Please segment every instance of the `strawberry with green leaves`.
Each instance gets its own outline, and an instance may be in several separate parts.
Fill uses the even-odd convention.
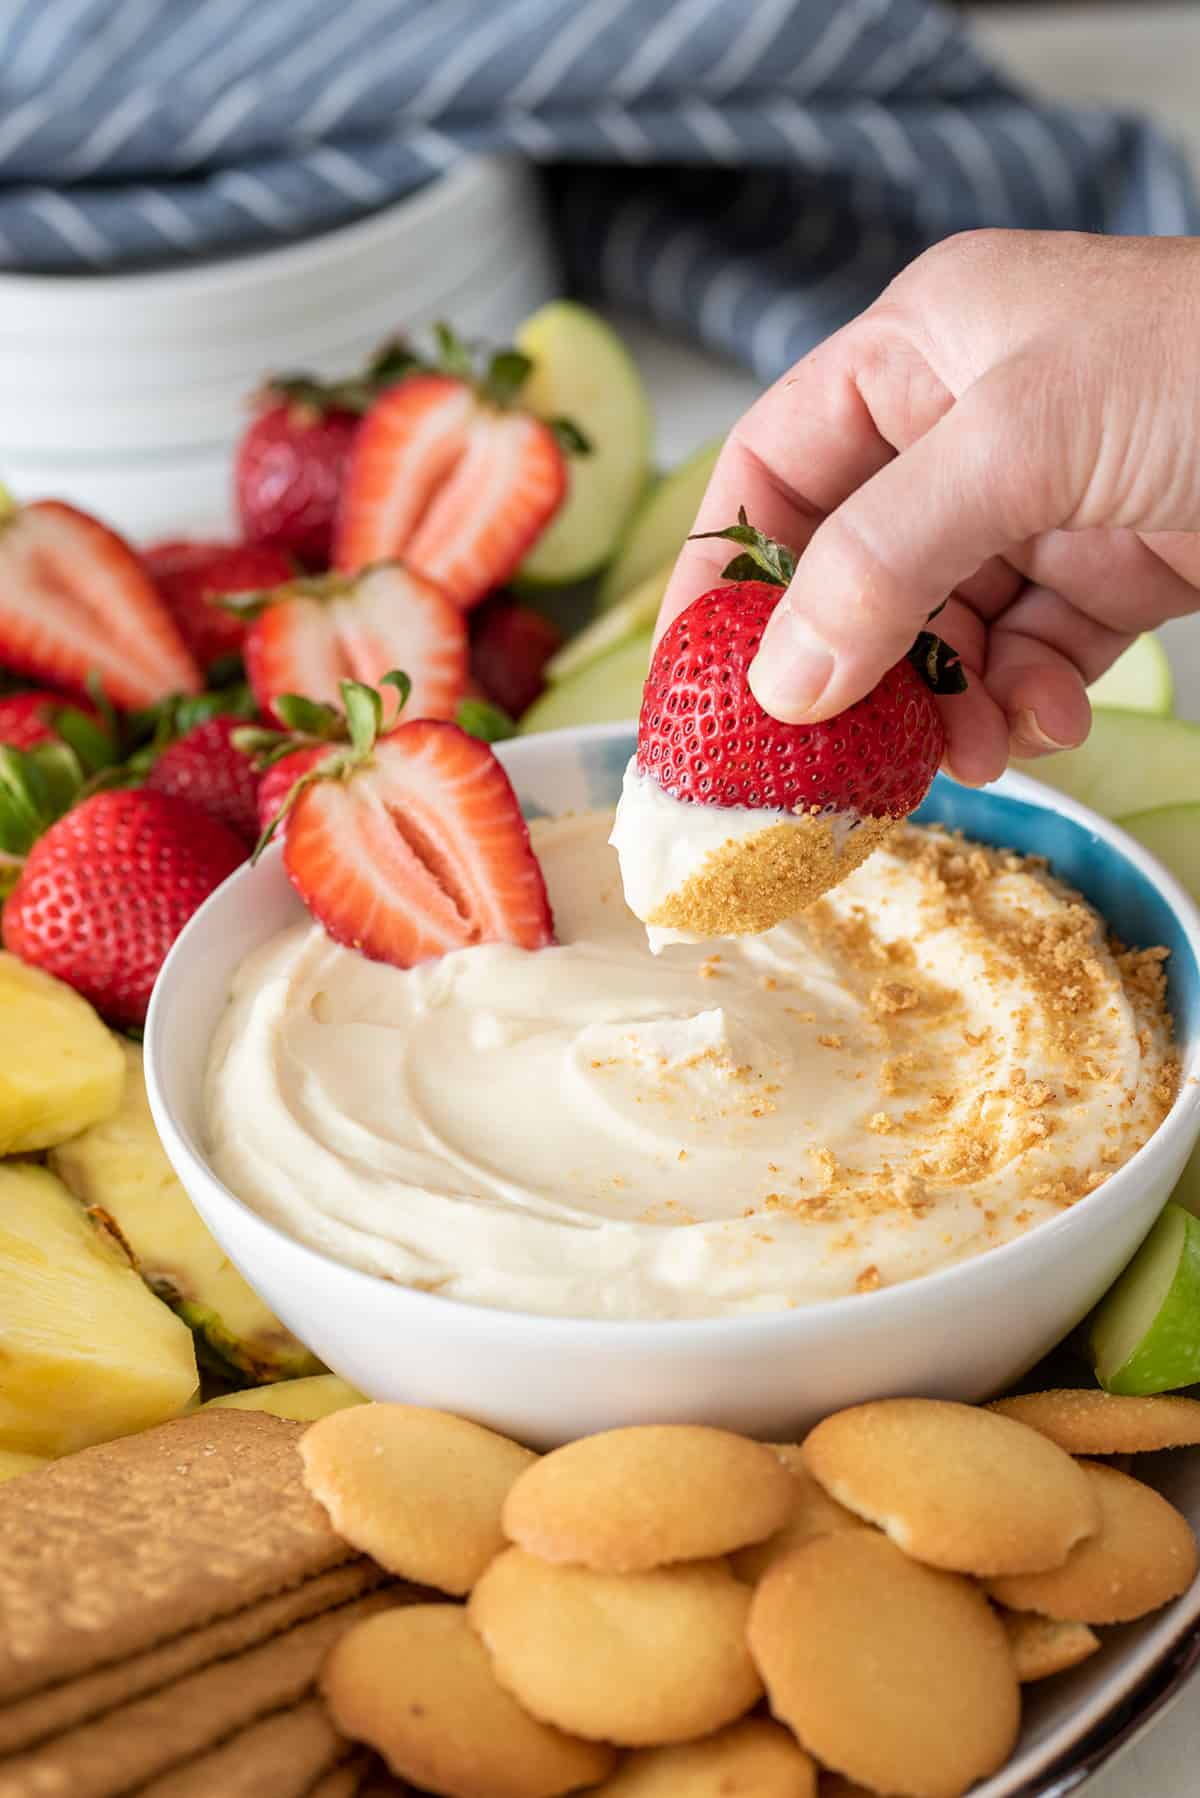
[[[440,367],[409,375],[374,403],[356,436],[344,484],[335,539],[335,565],[348,571],[395,556],[440,585],[465,611],[510,577],[564,500],[568,481],[562,443],[580,454],[588,447],[567,422],[547,423],[518,405],[532,363],[517,351],[500,352],[480,374],[470,353],[443,327],[439,329]]]
[[[246,857],[246,843],[216,819],[185,800],[163,793],[136,789],[96,792],[67,811],[34,843],[0,916],[5,949],[74,987],[115,1027],[130,1029],[143,1025],[152,985],[173,942],[200,904]]]
[[[260,851],[284,823],[283,861],[291,883],[330,936],[372,958],[407,968],[471,944],[501,942],[532,950],[553,942],[553,922],[545,886],[515,794],[490,745],[447,720],[412,719],[381,733],[384,710],[380,692],[347,680],[340,695],[349,741],[329,747],[310,742],[299,752],[310,757],[260,841]],[[384,682],[405,706],[408,680],[394,671]],[[288,754],[287,739],[278,739],[266,753]],[[255,748],[253,731],[242,740]]]

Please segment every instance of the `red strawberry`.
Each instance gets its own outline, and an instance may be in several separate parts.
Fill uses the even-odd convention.
[[[334,939],[359,949],[368,957],[406,967],[472,944],[502,941],[533,950],[553,942],[553,922],[541,873],[513,789],[491,748],[446,721],[417,720],[402,724],[364,749],[347,752],[338,778],[316,780],[296,798],[288,818],[283,853],[288,876],[310,910]]]
[[[55,713],[70,707],[96,719],[95,710],[89,703],[46,690],[29,690],[0,696],[0,743],[21,750],[31,749],[37,745],[61,740],[52,723]]]
[[[295,565],[279,550],[252,545],[215,542],[171,541],[147,548],[143,556],[180,633],[199,665],[206,669],[218,661],[240,655],[247,626],[245,620],[212,602],[233,594],[276,587],[292,578]]]
[[[231,742],[232,733],[245,727],[245,720],[225,715],[200,723],[160,752],[144,784],[148,788],[193,802],[253,845],[259,833],[257,796],[259,780],[250,757]]]
[[[323,577],[297,582],[269,597],[249,631],[244,647],[247,675],[261,711],[272,715],[272,701],[285,692],[332,704],[341,704],[340,681],[348,677],[375,687],[391,669],[404,668],[412,682],[409,715],[451,719],[464,692],[467,670],[467,631],[461,612],[440,589],[401,565],[392,562],[349,577]]]
[[[335,561],[342,569],[355,569],[382,559],[403,556],[408,565],[440,584],[466,610],[507,579],[561,504],[567,486],[564,457],[551,427],[526,412],[496,407],[470,381],[455,375],[424,373],[411,376],[379,398],[361,425],[347,470],[335,539]]]
[[[271,400],[246,429],[238,446],[234,474],[237,507],[242,530],[248,541],[288,553],[310,568],[325,569],[330,565],[335,516],[346,464],[361,419],[358,412],[268,389]]]
[[[472,636],[471,672],[488,697],[517,719],[545,689],[544,667],[561,644],[561,633],[549,620],[531,609],[505,599],[490,602],[477,616],[478,624]]]
[[[199,905],[245,858],[245,844],[222,824],[185,800],[162,793],[136,789],[96,793],[58,820],[33,846],[3,912],[3,944],[8,950],[73,986],[116,1027],[135,1027],[143,1024],[152,985],[171,945]]]
[[[257,822],[259,832],[265,831],[280,812],[291,790],[298,780],[331,751],[328,745],[320,744],[296,750],[270,765],[258,779],[257,796]]]
[[[819,724],[793,725],[778,722],[760,708],[745,679],[764,629],[794,568],[794,558],[746,525],[744,512],[738,526],[716,534],[750,546],[725,572],[731,582],[698,598],[672,623],[657,646],[646,683],[638,730],[637,767],[676,799],[722,806],[762,807],[788,811],[833,810],[877,817],[901,817],[916,809],[929,789],[944,748],[944,729],[931,687],[960,691],[964,679],[956,660],[937,639],[924,632],[912,655],[893,665],[869,695],[837,716]],[[745,578],[761,565],[772,579]]]
[[[48,683],[85,693],[89,675],[97,675],[111,703],[128,710],[149,706],[175,692],[196,692],[202,684],[195,664],[141,561],[123,540],[98,521],[64,502],[45,500],[18,508],[0,503],[0,665]]]
[[[272,377],[258,397],[258,414],[242,435],[235,462],[235,495],[243,532],[250,542],[275,547],[317,571],[330,567],[336,513],[349,452],[363,414],[378,395],[422,364],[401,338],[385,342],[360,375],[330,382],[307,374]]]

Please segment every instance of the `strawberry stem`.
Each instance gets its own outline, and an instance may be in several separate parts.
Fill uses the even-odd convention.
[[[795,573],[798,558],[791,549],[770,538],[750,525],[745,508],[740,507],[736,524],[718,531],[693,534],[690,540],[726,539],[743,547],[743,553],[735,558],[724,568],[722,578],[732,581],[765,580],[781,587],[789,585]]]

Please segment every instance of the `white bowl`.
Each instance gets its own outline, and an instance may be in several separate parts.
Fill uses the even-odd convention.
[[[1085,890],[1127,942],[1167,941],[1172,951],[1172,994],[1186,1079],[1170,1116],[1136,1156],[1086,1199],[1025,1236],[963,1264],[891,1288],[776,1314],[694,1321],[630,1322],[533,1316],[471,1306],[388,1282],[333,1261],[283,1235],[223,1185],[205,1162],[201,1088],[210,1042],[240,960],[303,913],[276,852],[232,876],[191,921],[166,962],[153,996],[145,1038],[149,1099],[168,1156],[214,1236],[269,1305],[330,1367],[372,1397],[420,1403],[464,1413],[539,1446],[632,1421],[702,1421],[784,1439],[833,1409],[884,1394],[929,1394],[975,1401],[1013,1381],[1078,1324],[1136,1249],[1168,1197],[1200,1130],[1200,914],[1167,871],[1119,829],[1024,776],[1008,775],[992,789],[975,793],[940,779],[924,810],[983,839],[1046,854],[1067,879]],[[499,751],[527,810],[538,815],[613,803],[633,738],[630,726],[607,726],[517,740]]]
[[[149,272],[71,276],[0,275],[0,388],[6,402],[0,426],[0,465],[6,482],[26,498],[52,493],[91,509],[134,537],[227,528],[230,451],[245,421],[245,401],[269,372],[303,368],[327,375],[355,369],[385,337],[447,317],[466,334],[504,341],[524,316],[560,289],[535,172],[514,160],[469,158],[413,195],[358,222],[277,249]]]

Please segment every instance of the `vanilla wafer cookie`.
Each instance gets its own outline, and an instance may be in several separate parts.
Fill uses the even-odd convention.
[[[1033,1428],[1073,1455],[1103,1456],[1151,1452],[1200,1444],[1200,1401],[1173,1394],[1140,1397],[1111,1394],[1097,1389],[1059,1389],[1019,1395],[995,1401],[989,1409]]]

